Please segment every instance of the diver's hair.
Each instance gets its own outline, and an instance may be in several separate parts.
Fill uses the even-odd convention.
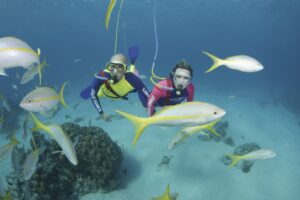
[[[175,72],[178,68],[183,69],[185,69],[189,71],[190,73],[191,78],[193,78],[193,70],[190,64],[185,60],[181,60],[180,62],[176,64],[174,68],[172,70],[170,74],[170,78],[173,78]]]

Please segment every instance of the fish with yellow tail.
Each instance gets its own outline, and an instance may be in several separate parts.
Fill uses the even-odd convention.
[[[40,63],[39,56],[40,58],[40,50],[35,51],[25,42],[18,38],[9,36],[10,37],[4,37],[0,38],[0,75],[8,76],[7,75],[5,71],[7,69],[19,67],[23,67],[23,68],[27,69],[33,65],[39,65]]]
[[[58,144],[61,148],[63,153],[67,158],[73,165],[77,165],[79,163],[78,162],[74,146],[71,141],[67,134],[57,125],[46,125],[39,121],[32,112],[29,112],[30,115],[34,122],[35,126],[36,127],[32,128],[32,131],[35,131],[42,130],[48,133]]]
[[[6,191],[5,195],[3,196],[0,195],[0,200],[13,200],[12,196],[11,195],[11,191]]]
[[[201,53],[203,53],[208,56],[212,59],[214,63],[213,64],[205,73],[206,73],[210,72],[219,67],[224,65],[229,68],[231,69],[249,73],[252,72],[256,72],[261,70],[264,68],[262,64],[254,58],[251,57],[246,55],[240,55],[229,57],[225,59],[218,58],[218,57],[210,53],[204,51]]]
[[[30,92],[22,99],[19,106],[26,110],[32,112],[43,112],[48,111],[54,108],[59,102],[66,107],[68,105],[65,103],[64,96],[64,89],[66,85],[66,81],[62,86],[60,91],[58,94],[54,89],[47,87],[41,87],[37,88]]]
[[[213,127],[221,120],[217,120],[210,123],[203,125],[195,126],[191,126],[183,128],[171,141],[168,147],[168,149],[172,149],[180,143],[181,143],[189,137],[195,133],[206,130],[210,131],[213,134],[219,137],[221,137],[222,136],[213,129]],[[206,134],[205,132],[204,134]]]
[[[225,156],[230,158],[231,160],[230,168],[236,165],[240,160],[263,160],[272,158],[276,156],[276,153],[274,151],[267,149],[261,149],[250,152],[244,155],[242,155],[226,154]]]
[[[33,65],[30,67],[28,69],[23,75],[21,79],[21,84],[24,84],[28,82],[34,78],[37,74],[39,75],[40,85],[41,85],[42,74],[42,70],[45,69],[43,68],[49,65],[46,63],[46,59],[44,59],[42,63],[39,65]]]
[[[165,191],[163,195],[155,198],[152,198],[152,200],[176,200],[179,195],[180,194],[176,193],[170,194],[170,188],[169,184],[168,184]]]
[[[8,144],[4,144],[6,145],[0,147],[0,161],[7,159],[5,158],[9,156],[10,156],[13,150],[20,142],[21,141],[18,141],[14,133],[11,138],[11,140]]]
[[[129,120],[134,124],[135,128],[135,136],[133,141],[133,145],[135,145],[146,127],[150,125],[175,126],[194,126],[207,124],[223,117],[226,112],[222,109],[215,105],[205,102],[199,102],[193,101],[195,102],[186,102],[179,104],[165,107],[154,115],[150,117],[146,118],[142,118],[131,114],[116,110],[116,112]]]

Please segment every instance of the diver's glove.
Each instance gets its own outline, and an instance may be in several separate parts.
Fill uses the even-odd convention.
[[[112,120],[112,116],[110,115],[106,115],[105,113],[101,113],[103,114],[100,114],[100,116],[103,120],[107,122],[111,122]]]

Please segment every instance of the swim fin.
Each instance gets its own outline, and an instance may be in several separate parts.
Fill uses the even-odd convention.
[[[91,90],[92,90],[92,86],[91,85],[89,86],[83,90],[81,91],[80,95],[82,99],[86,100],[90,98]]]
[[[128,55],[130,59],[131,64],[134,65],[139,53],[139,47],[137,46],[133,46],[129,48],[128,51]]]

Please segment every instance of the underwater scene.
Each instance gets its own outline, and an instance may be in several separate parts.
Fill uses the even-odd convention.
[[[104,0],[0,0],[0,200],[254,200],[296,200],[300,198],[300,95],[299,91],[300,81],[299,55],[300,49],[300,0],[290,0]]]

